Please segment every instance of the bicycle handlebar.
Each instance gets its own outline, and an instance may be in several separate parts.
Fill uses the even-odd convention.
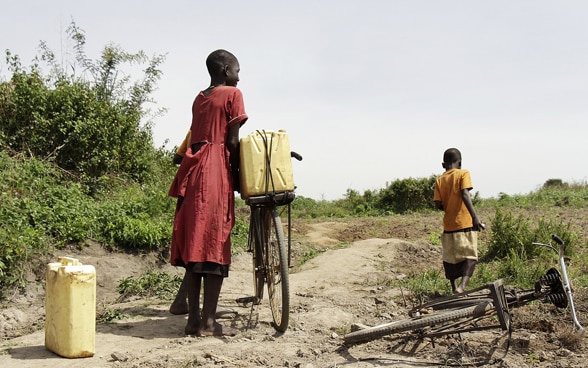
[[[552,240],[556,242],[558,244],[562,246],[564,245],[564,243],[562,239],[557,235],[553,234],[552,236]]]
[[[296,152],[292,151],[291,152],[291,157],[294,158],[299,161],[303,161],[301,160],[303,159],[301,155]]]

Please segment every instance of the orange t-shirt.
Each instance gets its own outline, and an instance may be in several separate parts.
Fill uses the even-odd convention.
[[[176,154],[183,157],[185,154],[190,143],[191,137],[191,130],[188,130],[187,134],[186,134],[185,138],[181,144],[176,151]]]
[[[445,214],[443,220],[444,231],[455,231],[473,227],[473,220],[462,198],[462,189],[470,190],[473,188],[469,171],[461,169],[452,169],[443,173],[435,182],[434,195],[434,200],[442,202]]]

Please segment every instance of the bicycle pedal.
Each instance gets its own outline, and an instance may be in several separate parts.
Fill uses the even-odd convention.
[[[250,303],[254,303],[256,302],[258,298],[254,296],[247,296],[249,297],[245,297],[237,298],[236,301],[237,303],[246,304]]]

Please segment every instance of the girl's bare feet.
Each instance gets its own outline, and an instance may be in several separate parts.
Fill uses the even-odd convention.
[[[221,324],[216,323],[211,327],[213,328],[204,328],[199,331],[198,331],[197,335],[200,336],[234,336],[239,332],[237,329],[230,327],[221,325]]]
[[[193,321],[191,321],[189,317],[188,320],[187,324],[185,328],[185,334],[188,335],[196,335],[200,337],[199,332],[201,321],[200,319]]]

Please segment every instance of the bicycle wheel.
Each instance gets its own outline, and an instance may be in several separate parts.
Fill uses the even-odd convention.
[[[287,329],[289,321],[289,288],[288,265],[287,253],[285,239],[282,224],[278,212],[275,207],[261,207],[261,220],[263,224],[264,232],[264,242],[266,246],[265,252],[266,268],[266,282],[268,291],[268,295],[274,323],[276,330],[283,332]]]
[[[264,294],[265,272],[263,260],[265,259],[265,249],[262,234],[262,225],[260,215],[260,208],[251,207],[251,211],[249,240],[249,247],[252,251],[253,274],[254,296],[254,304],[260,304]]]
[[[440,311],[456,309],[460,309],[480,304],[486,302],[492,302],[492,299],[487,297],[469,297],[467,298],[456,299],[450,300],[446,300],[434,303],[429,303],[426,308],[429,308],[435,311]],[[413,314],[425,308],[418,308],[410,312]]]
[[[472,306],[466,308],[453,310],[427,316],[423,317],[417,317],[405,320],[397,321],[376,326],[356,331],[345,335],[344,340],[347,343],[355,343],[372,340],[378,338],[391,334],[414,330],[418,330],[427,327],[444,324],[461,319],[473,319],[481,317],[494,308],[493,303],[489,302],[483,302],[478,305]]]

